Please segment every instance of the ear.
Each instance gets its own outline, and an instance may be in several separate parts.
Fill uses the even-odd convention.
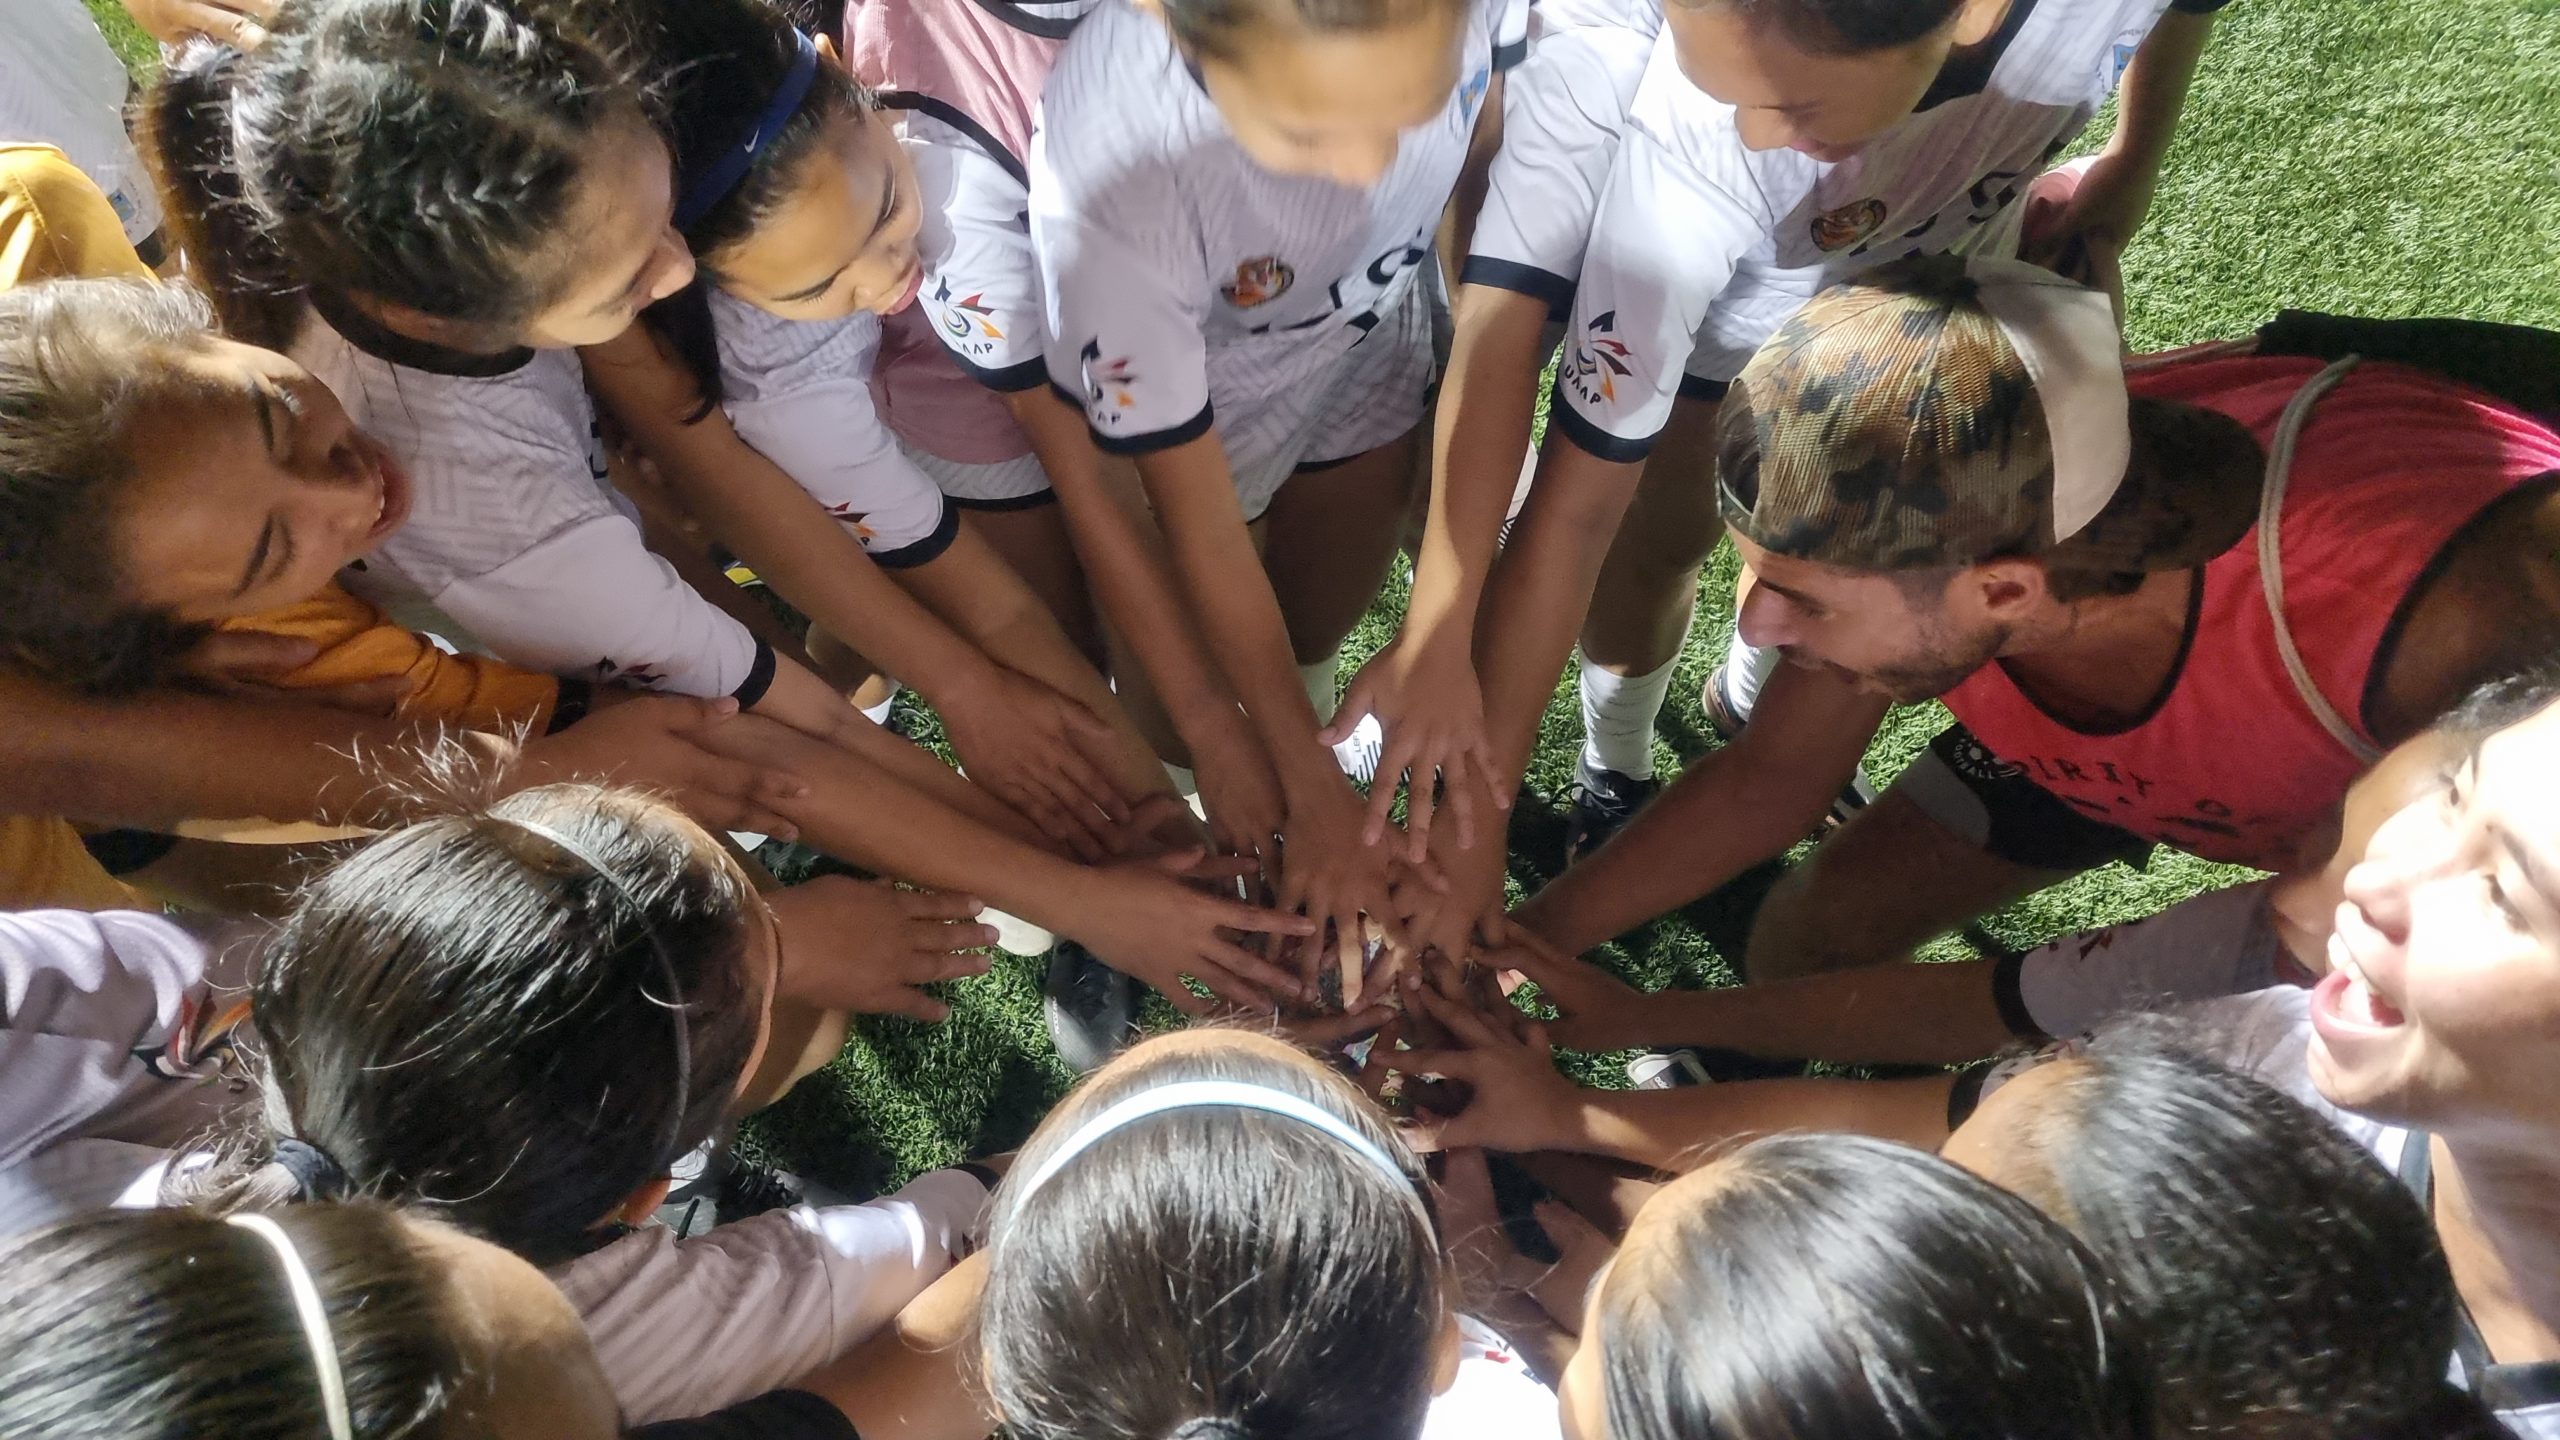
[[[815,47],[821,62],[840,71],[849,70],[842,59],[833,34],[821,32],[815,39]]]
[[[672,1178],[663,1177],[640,1188],[596,1224],[599,1229],[616,1225],[636,1227],[646,1223],[665,1201],[672,1188]]]
[[[1956,17],[1952,44],[1958,48],[1978,45],[1988,40],[2006,20],[2013,5],[2024,0],[1965,0]]]
[[[2011,621],[2046,605],[2051,597],[2043,567],[2029,559],[1992,561],[1969,569],[1952,592],[1977,609],[1984,620]]]
[[[1441,1325],[1436,1348],[1433,1372],[1433,1392],[1435,1396],[1447,1394],[1456,1383],[1462,1352],[1462,1337],[1457,1314],[1444,1297],[1442,1305]]]

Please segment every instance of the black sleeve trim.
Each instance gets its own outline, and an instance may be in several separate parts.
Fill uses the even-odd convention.
[[[1035,492],[1018,496],[989,499],[949,496],[950,503],[961,510],[994,513],[1018,512],[1042,508],[1058,503],[1059,498],[1054,489],[1046,488]]]
[[[2222,10],[2230,0],[2171,0],[2169,9],[2182,13],[2194,15],[2210,15]]]
[[[995,1171],[984,1165],[973,1161],[960,1163],[952,1168],[979,1181],[988,1192],[993,1193],[1000,1185],[1000,1178]]]
[[[1047,382],[1048,376],[1044,358],[1035,357],[1010,366],[992,369],[976,365],[946,340],[942,340],[944,351],[961,371],[988,389],[1001,393],[1012,394],[1034,389]],[[936,339],[942,339],[940,327],[935,326]]]
[[[1529,46],[1525,38],[1507,43],[1496,43],[1493,49],[1492,68],[1497,74],[1518,67],[1527,57]]]
[[[1950,1132],[1961,1128],[1979,1106],[1986,1085],[2000,1063],[1996,1060],[1985,1060],[1958,1071],[1948,1098],[1947,1119]]]
[[[1677,396],[1687,399],[1720,402],[1727,396],[1731,389],[1733,381],[1712,379],[1684,373],[1677,388]]]
[[[877,93],[878,103],[885,108],[914,111],[931,117],[962,133],[1011,174],[1014,179],[1028,188],[1028,176],[1026,164],[980,123],[948,102],[933,97],[906,91],[882,91]]]
[[[931,533],[906,545],[888,550],[870,552],[870,558],[883,569],[894,570],[912,568],[928,563],[945,553],[956,540],[960,526],[960,512],[945,496],[936,524]]]
[[[1201,410],[1190,419],[1174,427],[1136,436],[1110,436],[1091,426],[1088,417],[1088,427],[1098,447],[1107,453],[1132,456],[1153,453],[1186,444],[1208,433],[1214,425],[1213,405],[1204,401]],[[1085,400],[1052,379],[1049,383],[1052,391],[1080,413],[1085,411]]]
[[[141,829],[119,828],[82,835],[82,846],[96,862],[112,876],[125,876],[141,870],[163,858],[179,844],[179,837]]]
[[[757,640],[754,660],[747,678],[732,694],[742,710],[751,709],[763,699],[774,681],[778,666],[778,659],[772,647],[762,640]]]
[[[1460,285],[1481,285],[1524,295],[1545,302],[1554,318],[1561,318],[1570,307],[1575,289],[1574,281],[1536,267],[1497,258],[1471,255],[1462,263]]]
[[[164,266],[168,258],[165,237],[165,228],[151,232],[134,243],[136,254],[147,267],[156,271]]]
[[[2055,1038],[2042,1033],[2023,998],[2022,977],[2026,956],[2024,952],[2008,951],[1995,958],[1992,978],[1993,998],[2004,1026],[2017,1038],[2038,1044],[2049,1044]]]
[[[1550,403],[1549,417],[1551,428],[1560,428],[1565,436],[1578,447],[1598,458],[1615,463],[1635,463],[1643,461],[1649,454],[1658,436],[1649,436],[1642,440],[1628,440],[1602,430],[1577,413],[1561,391],[1559,383]]]
[[[544,735],[552,735],[561,732],[586,717],[592,707],[595,686],[586,681],[563,677],[558,680],[558,691]]]

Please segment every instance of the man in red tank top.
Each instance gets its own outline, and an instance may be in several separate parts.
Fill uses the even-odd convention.
[[[1887,962],[2003,903],[2114,858],[2142,864],[2154,844],[2283,873],[2320,863],[2346,788],[2380,750],[2416,734],[2475,685],[2560,651],[2560,433],[2486,394],[2410,366],[2273,354],[2246,342],[2125,364],[2106,299],[2023,264],[1933,257],[1886,267],[1821,295],[1762,349],[1736,383],[1720,423],[1722,509],[1748,570],[1739,621],[1744,639],[1785,653],[1740,740],[1699,760],[1615,840],[1532,899],[1518,918],[1565,951],[1584,949],[1714,888],[1803,835],[1846,779],[1890,704],[1943,699],[1958,721],[1887,792],[1789,873],[1759,912],[1746,963],[1752,980]]]

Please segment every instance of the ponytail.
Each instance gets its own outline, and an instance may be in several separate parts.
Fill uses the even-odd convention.
[[[233,146],[232,91],[248,55],[228,44],[202,35],[188,39],[167,57],[161,77],[144,102],[145,148],[158,175],[170,230],[188,261],[191,279],[206,293],[224,330],[236,340],[272,349],[286,349],[298,322],[302,293],[285,258],[242,195]]]

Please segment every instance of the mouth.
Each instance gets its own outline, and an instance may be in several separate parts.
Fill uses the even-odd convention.
[[[2312,1018],[2323,1039],[2334,1043],[2387,1034],[2406,1025],[2406,1015],[2376,986],[2345,935],[2333,933],[2327,945],[2332,969],[2313,991]]]
[[[414,501],[414,490],[409,476],[388,451],[368,438],[365,451],[374,475],[378,506],[376,518],[360,542],[363,551],[368,551],[399,528],[409,516]]]
[[[920,262],[911,262],[908,276],[889,303],[882,307],[879,313],[886,315],[894,315],[906,309],[913,304],[920,291],[924,276]]]

